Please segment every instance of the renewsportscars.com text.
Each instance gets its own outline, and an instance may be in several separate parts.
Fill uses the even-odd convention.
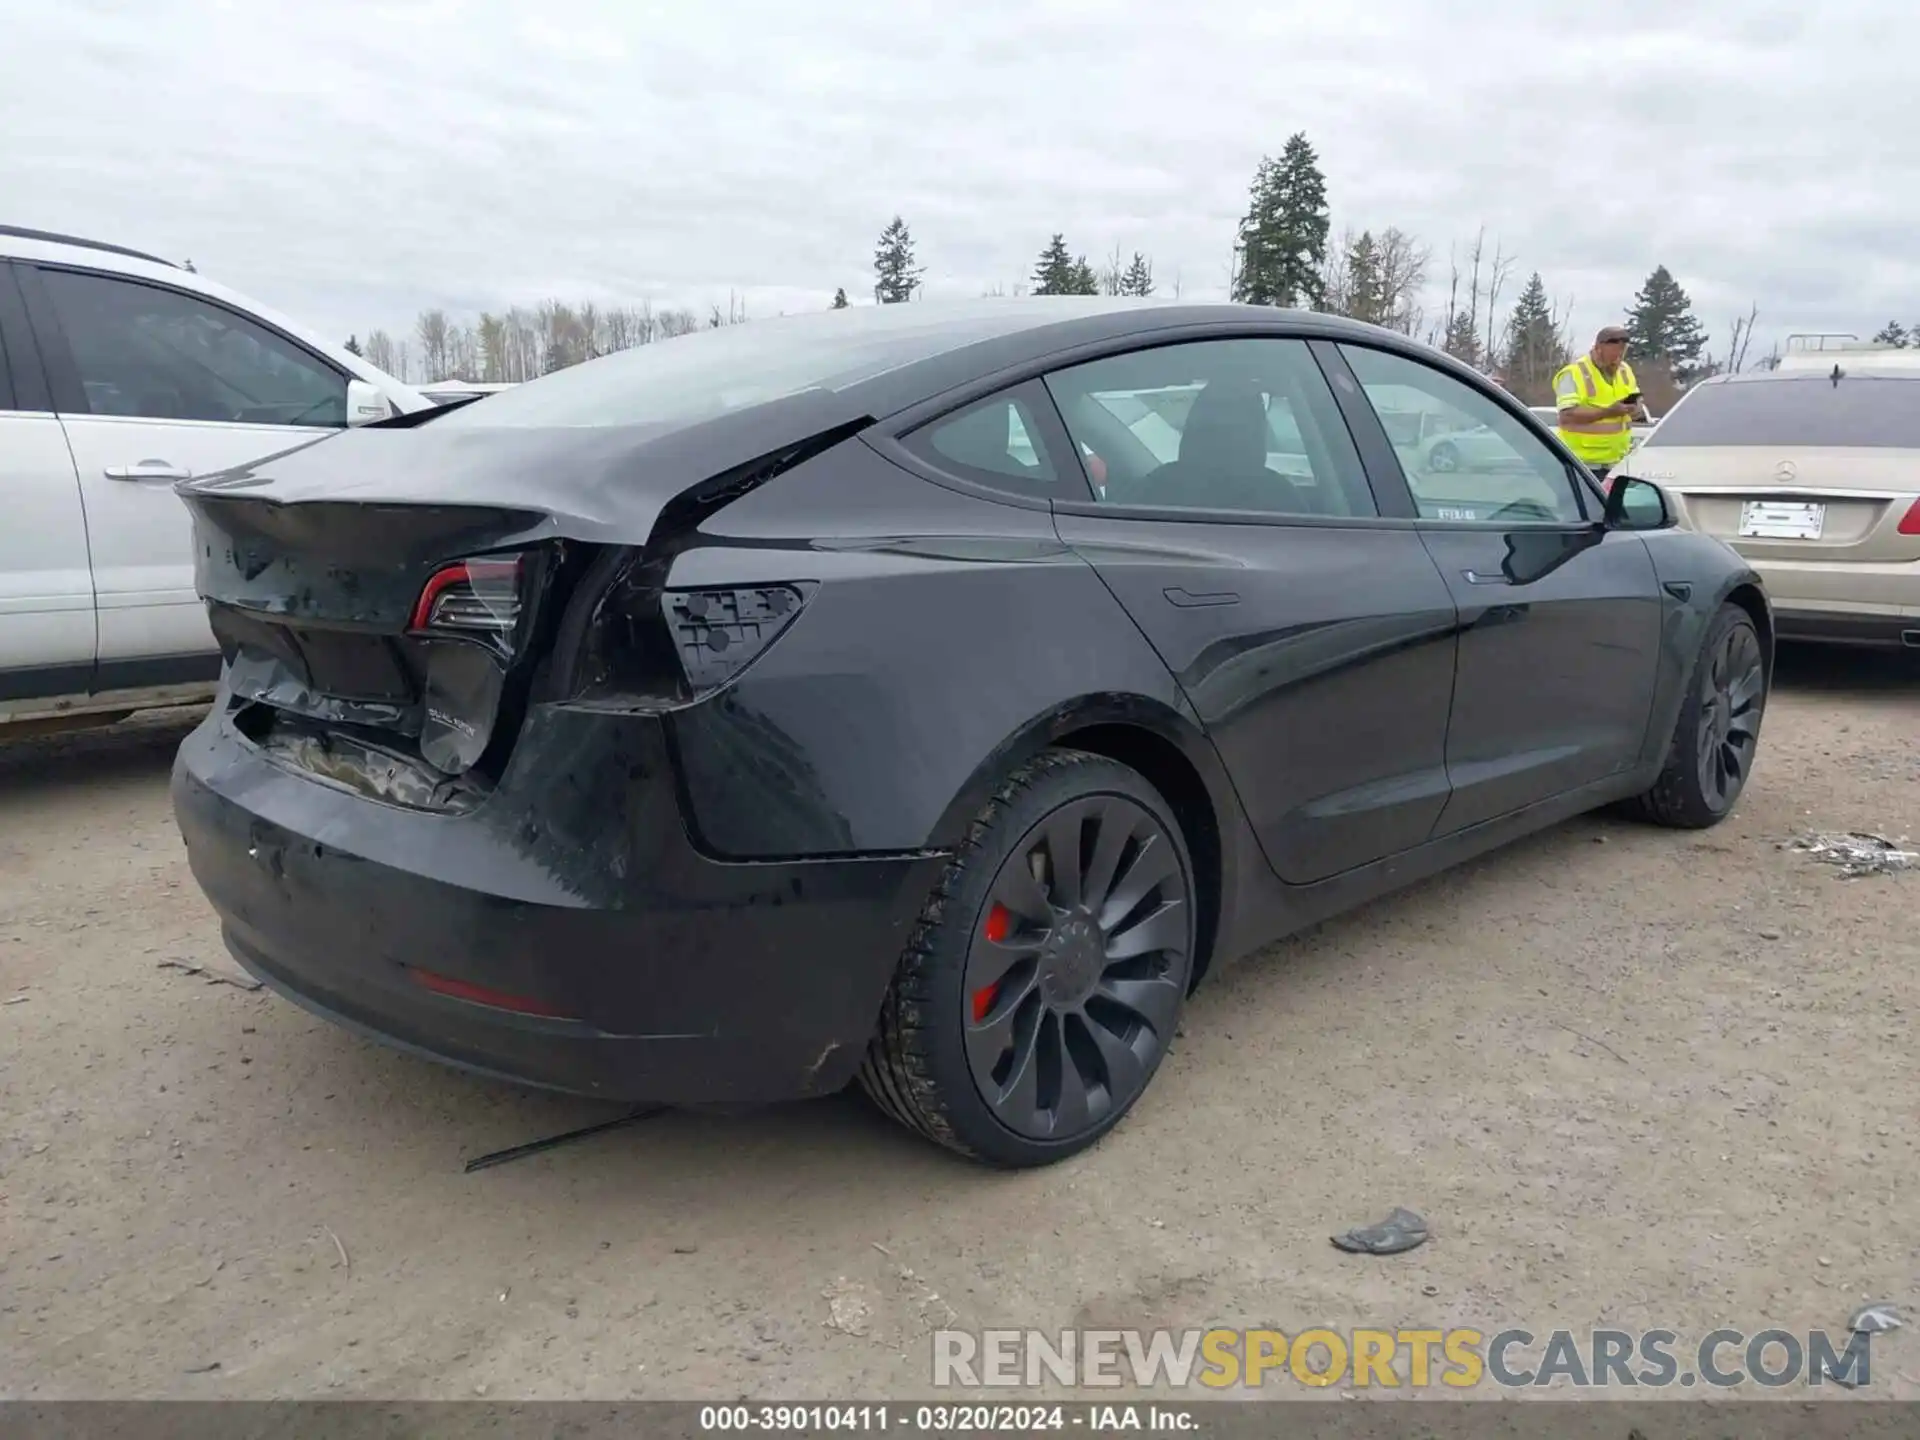
[[[1310,1329],[1291,1334],[1269,1329],[1160,1331],[1084,1330],[1052,1333],[1013,1329],[933,1332],[933,1381],[937,1387],[1169,1387],[1250,1388],[1289,1383],[1315,1388],[1548,1387],[1631,1389],[1763,1387],[1833,1384],[1856,1390],[1871,1384],[1870,1335],[1863,1333],[1716,1330],[1692,1342],[1669,1330],[1530,1331],[1514,1327],[1489,1334],[1475,1329]]]

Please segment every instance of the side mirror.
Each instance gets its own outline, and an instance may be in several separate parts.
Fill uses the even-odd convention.
[[[390,418],[396,413],[389,397],[375,385],[360,379],[349,379],[347,387],[346,406],[349,426],[362,425]]]
[[[1635,477],[1614,475],[1608,479],[1604,523],[1609,528],[1629,530],[1656,530],[1666,528],[1674,523],[1673,508],[1663,490],[1653,482]]]

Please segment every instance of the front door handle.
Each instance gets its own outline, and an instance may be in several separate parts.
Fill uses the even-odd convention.
[[[1504,574],[1489,575],[1469,569],[1462,572],[1464,577],[1470,584],[1479,585],[1508,585],[1512,583]]]
[[[1236,592],[1218,592],[1198,593],[1190,592],[1183,587],[1170,587],[1163,591],[1165,598],[1178,607],[1185,608],[1232,605],[1239,603],[1240,598]]]
[[[192,471],[158,459],[148,459],[129,465],[106,467],[104,471],[107,478],[129,482],[156,481],[177,481],[191,479]]]

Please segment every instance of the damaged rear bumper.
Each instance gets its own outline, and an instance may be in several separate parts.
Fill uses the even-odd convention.
[[[378,802],[293,771],[254,748],[218,707],[181,747],[172,776],[173,803],[195,878],[215,908],[234,957],[279,993],[347,1028],[452,1065],[515,1082],[622,1101],[678,1104],[771,1102],[833,1092],[857,1070],[895,964],[945,858],[936,854],[746,863],[718,862],[700,853],[683,822],[661,721],[554,707],[534,711],[498,788],[470,814],[431,813]]]

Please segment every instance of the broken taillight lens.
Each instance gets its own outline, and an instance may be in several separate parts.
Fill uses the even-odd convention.
[[[409,627],[414,633],[458,635],[490,642],[501,649],[510,649],[524,606],[526,556],[517,554],[509,556],[477,557],[448,563],[428,579],[414,608]]]
[[[696,697],[724,684],[760,654],[791,622],[806,599],[798,588],[783,584],[734,588],[669,591],[663,596],[666,618],[685,677]]]

